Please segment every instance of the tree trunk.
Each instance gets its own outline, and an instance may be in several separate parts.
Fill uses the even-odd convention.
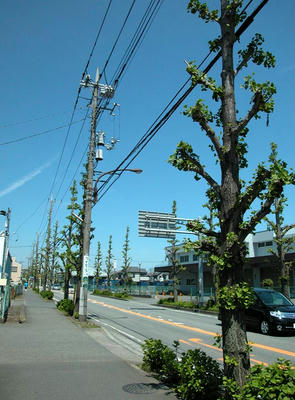
[[[173,301],[176,302],[178,301],[178,282],[177,277],[175,274],[173,277]]]
[[[79,307],[80,297],[81,279],[80,277],[77,277],[77,281],[76,288],[74,298],[74,311],[73,315],[75,316],[76,313],[79,313]]]
[[[224,268],[220,274],[220,287],[226,287],[230,288],[243,282],[242,270],[244,262],[242,244],[236,242],[233,246],[229,242],[228,235],[238,235],[242,221],[242,216],[234,212],[237,205],[241,189],[239,179],[239,155],[237,150],[238,140],[238,135],[233,133],[233,131],[237,125],[236,114],[234,79],[235,78],[233,60],[233,47],[235,40],[235,13],[228,10],[228,0],[221,0],[221,26],[222,48],[222,85],[223,89],[222,106],[223,132],[223,143],[224,149],[222,158],[220,161],[221,165],[222,177],[220,197],[220,207],[219,214],[220,228],[222,237],[220,249],[220,256],[230,264]],[[244,315],[243,311],[236,308],[232,310],[221,309],[222,325],[224,367],[226,376],[230,378],[234,378],[241,387],[245,382],[247,373],[250,367],[250,361],[249,352],[247,346],[247,338],[244,320]],[[228,248],[230,245],[230,255]]]

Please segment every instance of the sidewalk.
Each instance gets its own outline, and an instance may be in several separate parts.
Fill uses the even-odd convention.
[[[119,351],[115,343],[109,342],[100,328],[84,329],[62,314],[57,310],[54,302],[44,300],[37,294],[29,290],[24,293],[25,318],[22,311],[14,313],[17,308],[23,310],[21,298],[13,303],[11,309],[11,314],[6,323],[0,326],[1,353],[0,358],[0,398],[7,400],[38,400],[42,399],[59,400],[69,399],[73,400],[90,399],[109,400],[142,399],[143,395],[145,399],[167,400],[176,398],[173,393],[138,368],[118,357]],[[106,349],[113,346],[112,351]]]

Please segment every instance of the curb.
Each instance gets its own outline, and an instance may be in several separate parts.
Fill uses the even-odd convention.
[[[198,313],[212,315],[218,316],[218,312],[213,311],[203,310],[197,308],[193,309],[190,309],[185,307],[175,306],[163,304],[152,304],[153,306],[158,307],[164,307],[164,308],[180,310],[189,312],[194,313]]]

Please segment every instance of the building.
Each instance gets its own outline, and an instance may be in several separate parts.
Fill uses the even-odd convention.
[[[132,281],[136,283],[144,282],[148,282],[150,279],[148,275],[146,270],[142,268],[135,266],[136,267],[130,266],[128,269],[128,274]],[[121,279],[122,281],[122,270],[118,271],[113,274],[113,278],[120,281]]]
[[[22,265],[22,264],[17,262],[15,257],[12,257],[11,270],[11,274],[10,281],[12,285],[14,285],[20,283],[21,283]]]
[[[244,275],[245,279],[252,287],[260,287],[263,279],[272,279],[276,287],[279,287],[278,278],[276,272],[276,259],[269,251],[269,249],[276,250],[276,245],[274,241],[274,232],[267,230],[248,235],[245,242],[248,252],[247,261],[244,266]],[[211,268],[206,263],[206,262],[196,255],[193,250],[186,252],[181,244],[176,254],[176,258],[186,269],[178,274],[179,287],[182,288],[183,292],[195,294],[198,290],[200,282],[200,270],[203,276],[202,282],[205,294],[210,295],[214,292],[214,286]],[[295,268],[291,268],[290,281],[291,294],[295,297]],[[171,273],[171,266],[167,265],[166,266],[156,267],[154,272],[163,273]],[[295,244],[294,248],[289,251],[285,259],[295,264]],[[288,236],[295,236],[295,229],[289,231]],[[167,246],[166,253],[169,248]]]

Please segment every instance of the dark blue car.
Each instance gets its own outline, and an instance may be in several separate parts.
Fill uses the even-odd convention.
[[[257,329],[263,334],[267,334],[274,332],[295,331],[295,305],[281,293],[271,289],[254,288],[255,299],[255,303],[245,311],[246,323],[247,327]]]

